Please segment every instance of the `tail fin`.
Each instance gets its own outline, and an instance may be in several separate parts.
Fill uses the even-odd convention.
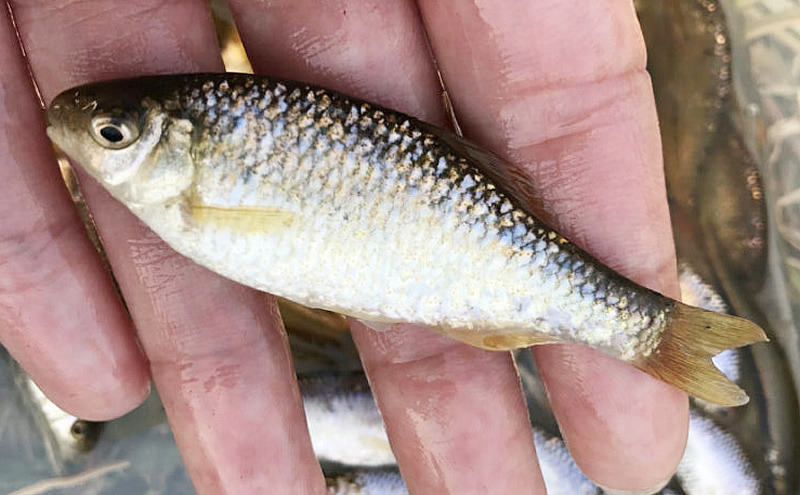
[[[669,321],[658,346],[650,356],[633,363],[637,367],[643,371],[687,392],[696,397],[725,406],[737,406],[746,404],[749,400],[746,393],[717,369],[711,361],[711,357],[726,349],[735,348],[762,341],[769,340],[762,329],[748,320],[724,314],[707,311],[677,302],[669,317]]]

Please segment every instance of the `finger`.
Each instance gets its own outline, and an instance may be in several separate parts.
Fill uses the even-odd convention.
[[[263,295],[217,277],[170,250],[95,183],[84,176],[85,191],[106,244],[109,257],[131,311],[177,441],[199,493],[295,493],[324,492],[324,482],[312,452],[286,341],[273,305],[266,305]],[[106,2],[26,2],[18,4],[19,21],[34,70],[47,98],[71,85],[103,78],[147,73],[221,69],[216,41],[205,1],[162,2],[157,0],[121,1]]]
[[[484,352],[440,337],[427,330],[405,325],[381,336],[359,325],[353,325],[353,333],[384,418],[391,443],[411,493],[475,492],[488,493],[543,493],[543,485],[536,465],[530,428],[515,372],[508,354]],[[231,3],[252,62],[258,71],[307,81],[365,97],[433,121],[443,122],[438,86],[413,4],[409,2],[349,2],[335,3],[276,1],[256,13],[251,2],[235,1]],[[263,19],[268,19],[267,29],[261,29]]]
[[[545,494],[544,484],[535,459],[527,407],[520,393],[518,378],[507,354],[480,350],[446,339],[425,328],[408,325],[397,325],[390,331],[377,333],[356,322],[353,326],[353,334],[372,384],[396,455],[411,493],[464,493],[501,494],[516,493]]]
[[[4,71],[0,94],[0,183],[3,189],[0,199],[0,315],[0,340],[52,400],[75,415],[92,420],[105,420],[121,415],[138,405],[149,394],[149,376],[144,357],[136,345],[128,318],[116,295],[109,276],[88,239],[62,182],[49,142],[43,132],[42,115],[9,18],[4,12],[0,21],[0,63]]]
[[[662,175],[658,132],[652,94],[646,72],[644,47],[630,0],[579,3],[555,1],[531,2],[516,0],[441,2],[423,0],[419,5],[436,54],[467,135],[521,166],[535,184],[543,205],[559,230],[612,267],[643,284],[674,296],[677,292],[675,261]],[[555,411],[574,457],[588,475],[602,485],[620,489],[650,489],[667,479],[676,467],[684,445],[688,424],[686,395],[642,373],[577,346],[552,346],[535,350]]]
[[[258,71],[276,77],[292,78],[314,83],[412,114],[429,121],[443,121],[436,76],[430,63],[415,7],[409,1],[387,2],[346,0],[330,5],[318,2],[281,0],[267,3],[232,0],[230,4],[251,61]]]

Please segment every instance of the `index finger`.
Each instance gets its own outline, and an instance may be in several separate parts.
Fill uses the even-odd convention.
[[[628,278],[672,296],[677,294],[675,259],[666,200],[653,95],[645,68],[645,48],[630,0],[590,2],[478,0],[443,3],[427,0],[419,2],[427,28],[466,134],[516,164],[534,182],[550,221],[558,230]],[[572,453],[587,475],[603,486],[629,490],[648,490],[668,480],[681,457],[688,426],[688,408],[685,394],[626,365],[582,347],[561,345],[538,348],[535,353],[555,412]]]

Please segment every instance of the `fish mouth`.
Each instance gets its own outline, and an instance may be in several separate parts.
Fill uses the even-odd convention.
[[[46,129],[48,135],[49,137],[51,133],[51,129],[54,127],[51,116],[51,113],[53,109],[53,105],[46,110],[44,114],[44,118]]]
[[[59,149],[58,128],[53,124],[46,118],[46,126],[45,131],[48,137],[54,145]]]
[[[56,103],[52,103],[45,112],[44,117],[46,129],[46,133],[51,140],[54,140],[54,135],[56,128],[56,124],[59,120],[55,114],[61,110],[61,106]]]
[[[46,134],[56,147],[61,148],[63,134],[62,129],[65,124],[68,110],[61,102],[60,104],[57,97],[46,110],[44,116]]]

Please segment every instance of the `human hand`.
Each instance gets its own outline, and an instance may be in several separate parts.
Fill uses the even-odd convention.
[[[36,103],[7,21],[0,56],[6,70],[0,101],[4,102],[0,149],[3,154],[0,241],[0,339],[53,399],[68,410],[89,419],[104,419],[124,413],[144,398],[150,374],[159,389],[185,462],[199,493],[323,493],[324,484],[311,450],[285,338],[272,300],[216,276],[175,254],[87,177],[82,183],[145,353],[139,353],[133,330],[59,183]],[[515,163],[530,176],[552,221],[560,231],[630,278],[675,297],[677,288],[652,94],[644,68],[644,50],[631,4],[624,0],[579,4],[509,0],[482,3],[422,1],[419,7],[466,135]],[[408,325],[379,335],[356,324],[352,329],[411,493],[544,493],[524,404],[510,356],[471,348]],[[305,0],[265,2],[231,1],[256,72],[308,81],[389,106],[440,124],[445,122],[416,7],[410,2],[317,2]],[[535,350],[557,417],[578,464],[598,483],[612,488],[645,489],[666,480],[681,458],[688,420],[686,396],[630,367],[578,346],[558,345]],[[152,73],[222,70],[205,2],[114,1],[104,3],[30,0],[13,2],[23,40],[46,101],[67,87],[95,80]]]

